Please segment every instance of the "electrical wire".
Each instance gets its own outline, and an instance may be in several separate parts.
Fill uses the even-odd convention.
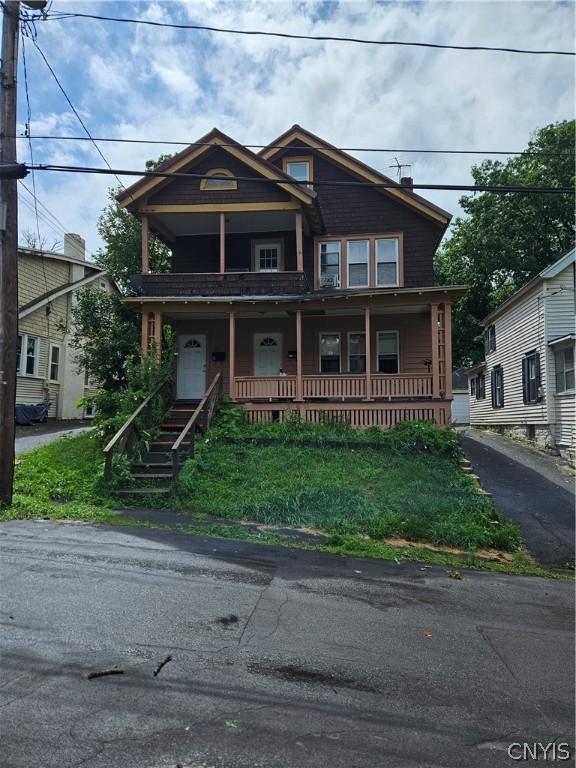
[[[33,18],[40,21],[61,20],[80,18],[109,22],[144,25],[159,28],[201,31],[247,36],[257,36],[320,42],[338,42],[382,46],[418,47],[423,48],[468,51],[479,51],[502,52],[517,54],[572,56],[576,55],[574,51],[554,50],[540,50],[498,46],[441,44],[425,42],[392,40],[388,41],[338,36],[297,34],[285,32],[254,30],[243,30],[194,24],[182,24],[167,22],[160,22],[143,19],[112,17],[94,14],[82,13],[72,13],[52,11]]]
[[[35,199],[37,203],[44,211],[39,211],[39,215],[46,219],[50,220],[55,232],[57,227],[63,235],[70,231],[70,230],[65,227],[55,214],[50,211],[39,198],[35,196],[32,190],[20,179],[18,181],[20,185],[30,196],[33,200]]]

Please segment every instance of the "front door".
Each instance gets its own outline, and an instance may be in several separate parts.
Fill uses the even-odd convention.
[[[260,334],[254,334],[254,376],[278,376],[282,367],[282,334],[274,333]]]
[[[177,398],[187,400],[201,399],[204,395],[206,387],[206,337],[202,335],[178,335],[177,393]]]

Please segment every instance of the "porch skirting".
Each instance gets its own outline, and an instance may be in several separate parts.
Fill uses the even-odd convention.
[[[311,402],[299,403],[286,403],[278,402],[270,403],[246,402],[241,404],[247,412],[250,423],[269,423],[275,421],[281,422],[298,414],[302,420],[312,423],[321,423],[325,421],[339,421],[347,423],[354,428],[364,428],[375,426],[385,429],[391,428],[401,421],[425,421],[434,422],[439,426],[448,426],[451,419],[451,403],[447,401],[398,402],[318,403]]]

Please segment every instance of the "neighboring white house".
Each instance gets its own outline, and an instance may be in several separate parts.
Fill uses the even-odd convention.
[[[468,389],[468,372],[465,368],[454,369],[452,376],[452,385],[453,399],[451,405],[452,424],[461,426],[470,424],[470,413]]]
[[[64,240],[64,253],[52,252],[20,247],[18,254],[18,336],[16,405],[25,406],[46,404],[48,417],[66,419],[88,417],[92,415],[78,406],[78,400],[94,391],[82,371],[78,371],[74,350],[70,347],[71,311],[78,289],[87,286],[106,291],[117,291],[116,287],[103,271],[84,259],[84,240],[76,234],[66,234]],[[17,418],[27,411],[17,407]]]
[[[574,362],[576,311],[575,303],[575,252],[574,249],[546,268],[484,319],[485,362],[469,369],[470,425],[494,428],[534,442],[541,447],[554,448],[573,460],[576,447],[576,416]]]

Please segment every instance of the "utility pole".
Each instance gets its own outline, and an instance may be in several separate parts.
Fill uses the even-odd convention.
[[[16,351],[18,328],[18,233],[17,179],[0,177],[0,504],[11,505],[12,497],[14,465],[15,411],[16,387]],[[20,3],[16,0],[5,0],[3,18],[0,87],[0,165],[16,163],[16,122],[18,43]]]

